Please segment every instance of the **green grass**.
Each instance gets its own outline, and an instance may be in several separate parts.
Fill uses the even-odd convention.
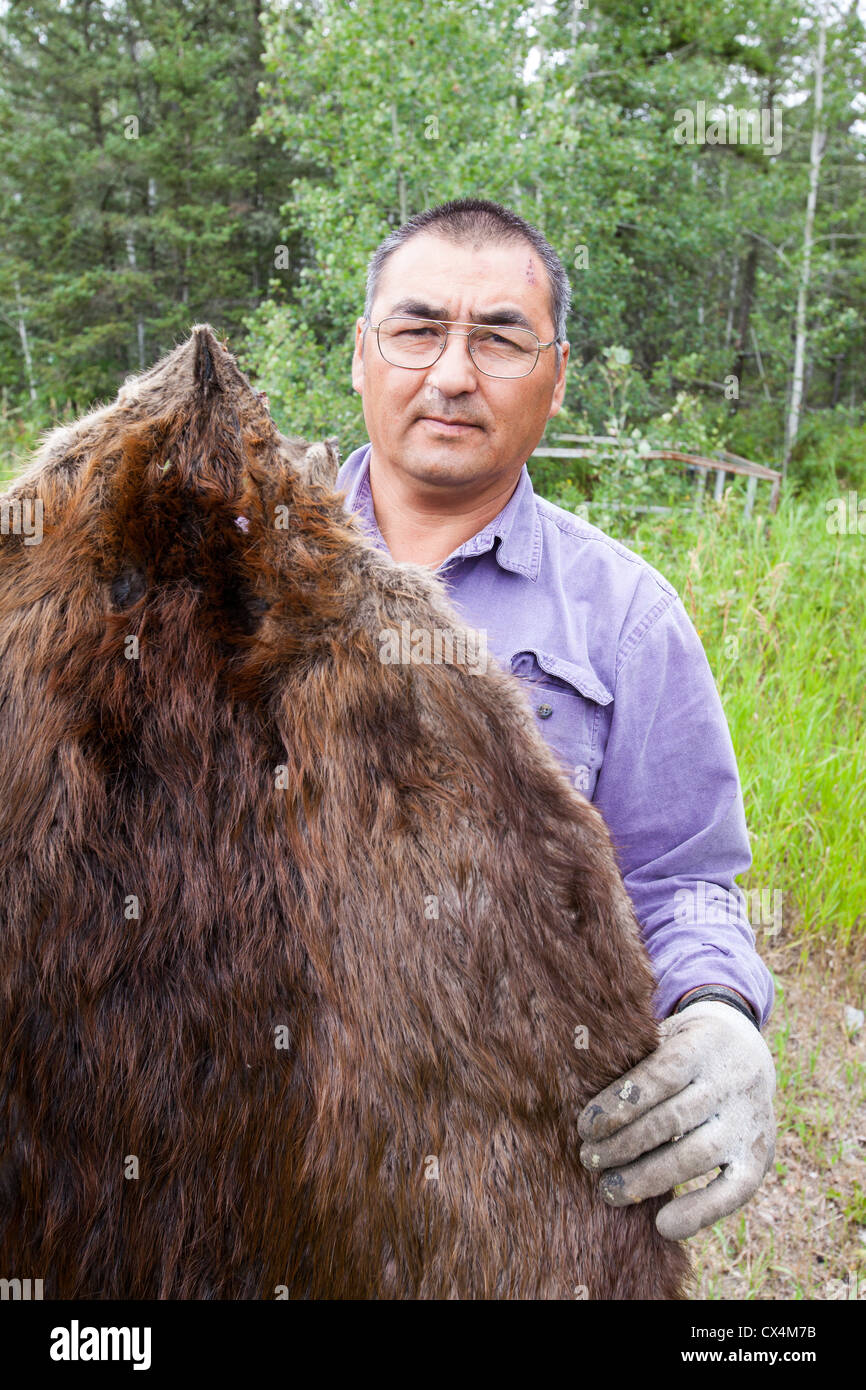
[[[5,408],[5,402],[0,398],[0,489],[21,471],[37,447],[41,433],[55,422],[53,417],[37,418],[24,415],[20,410],[10,411]],[[59,417],[56,422],[61,423]]]
[[[831,934],[841,945],[866,932],[866,860],[862,852],[863,809],[866,804],[866,731],[864,727],[865,644],[863,638],[863,597],[866,586],[866,536],[828,533],[826,499],[837,494],[830,484],[826,490],[783,502],[776,516],[759,515],[744,523],[740,501],[730,496],[718,507],[708,501],[701,515],[687,511],[609,528],[663,573],[678,590],[704,644],[721,695],[738,760],[753,851],[753,866],[743,887],[782,891],[783,933],[796,926],[806,937]]]

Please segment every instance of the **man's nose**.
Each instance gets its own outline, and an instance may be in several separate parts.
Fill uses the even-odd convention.
[[[444,394],[451,395],[461,394],[474,389],[477,384],[477,369],[469,353],[468,346],[468,335],[464,332],[450,332],[443,353],[429,370],[426,377],[427,384],[434,386]]]

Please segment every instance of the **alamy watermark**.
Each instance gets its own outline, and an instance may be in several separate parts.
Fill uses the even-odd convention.
[[[827,1280],[827,1292],[826,1296],[828,1300],[841,1300],[866,1301],[866,1273],[854,1270],[847,1270],[844,1278],[831,1278]]]
[[[468,628],[414,628],[409,620],[403,620],[400,629],[388,628],[381,630],[378,635],[380,646],[379,659],[382,664],[450,664],[466,666],[470,674],[485,672],[488,667],[487,631]]]
[[[699,100],[694,108],[678,108],[674,114],[674,141],[679,144],[735,145],[755,145],[761,147],[766,155],[778,155],[782,148],[782,109],[777,107],[747,108],[732,110],[719,106],[711,107],[708,113],[706,101]]]
[[[766,935],[773,936],[781,933],[783,914],[783,892],[777,889],[752,889],[747,892],[736,886],[732,894],[699,881],[695,888],[677,890],[674,895],[674,920],[680,925],[720,925],[737,926],[742,925],[744,914],[754,930],[763,929]]]
[[[847,496],[828,499],[824,504],[827,512],[826,529],[829,534],[842,535],[866,535],[866,497],[859,498],[857,491],[848,491]]]
[[[69,1326],[56,1326],[51,1333],[50,1358],[55,1361],[121,1361],[132,1362],[133,1370],[148,1370],[151,1364],[151,1328],[135,1326],[80,1326],[79,1321],[73,1318]]]
[[[43,520],[44,506],[42,497],[35,498],[17,498],[0,501],[0,534],[7,534],[24,535],[24,545],[34,545],[40,543],[43,537]]]
[[[19,1301],[42,1300],[44,1296],[43,1289],[44,1279],[18,1278],[0,1278],[0,1301]]]

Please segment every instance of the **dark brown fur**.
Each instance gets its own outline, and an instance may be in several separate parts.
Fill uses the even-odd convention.
[[[600,814],[570,787],[536,729],[522,688],[498,668],[474,675],[458,664],[381,664],[380,629],[460,626],[437,581],[419,567],[394,564],[363,537],[332,490],[335,450],[279,436],[255,391],[205,325],[185,345],[123,388],[116,402],[51,435],[7,496],[43,498],[45,539],[30,547],[14,534],[0,539],[0,1276],[43,1278],[46,1297],[272,1298],[282,1285],[291,1297],[452,1298],[668,1298],[681,1296],[687,1256],[654,1229],[660,1198],[626,1209],[609,1208],[578,1159],[577,1115],[588,1100],[657,1045],[650,971]],[[138,660],[124,655],[128,635],[139,637]],[[127,1156],[138,1156],[139,1178],[124,1176]],[[588,1048],[574,1046],[577,1026],[588,1029]]]

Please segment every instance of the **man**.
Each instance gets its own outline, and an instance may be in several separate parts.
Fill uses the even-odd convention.
[[[352,452],[337,480],[370,536],[396,560],[436,568],[466,622],[483,631],[499,663],[527,680],[541,730],[578,788],[595,802],[608,824],[658,981],[655,1005],[663,1033],[659,1049],[587,1106],[579,1121],[584,1164],[603,1171],[601,1192],[613,1204],[638,1201],[722,1166],[715,1180],[666,1204],[656,1219],[662,1235],[682,1239],[739,1207],[756,1189],[774,1158],[774,1065],[760,1031],[772,1006],[772,978],[758,955],[735,879],[751,862],[738,774],[727,724],[702,646],[673,588],[652,567],[594,527],[535,496],[525,464],[563,400],[569,345],[564,336],[570,293],[563,266],[539,231],[497,204],[465,199],[418,215],[382,243],[370,262],[364,318],[358,319],[351,380],[361,394],[370,443]]]

